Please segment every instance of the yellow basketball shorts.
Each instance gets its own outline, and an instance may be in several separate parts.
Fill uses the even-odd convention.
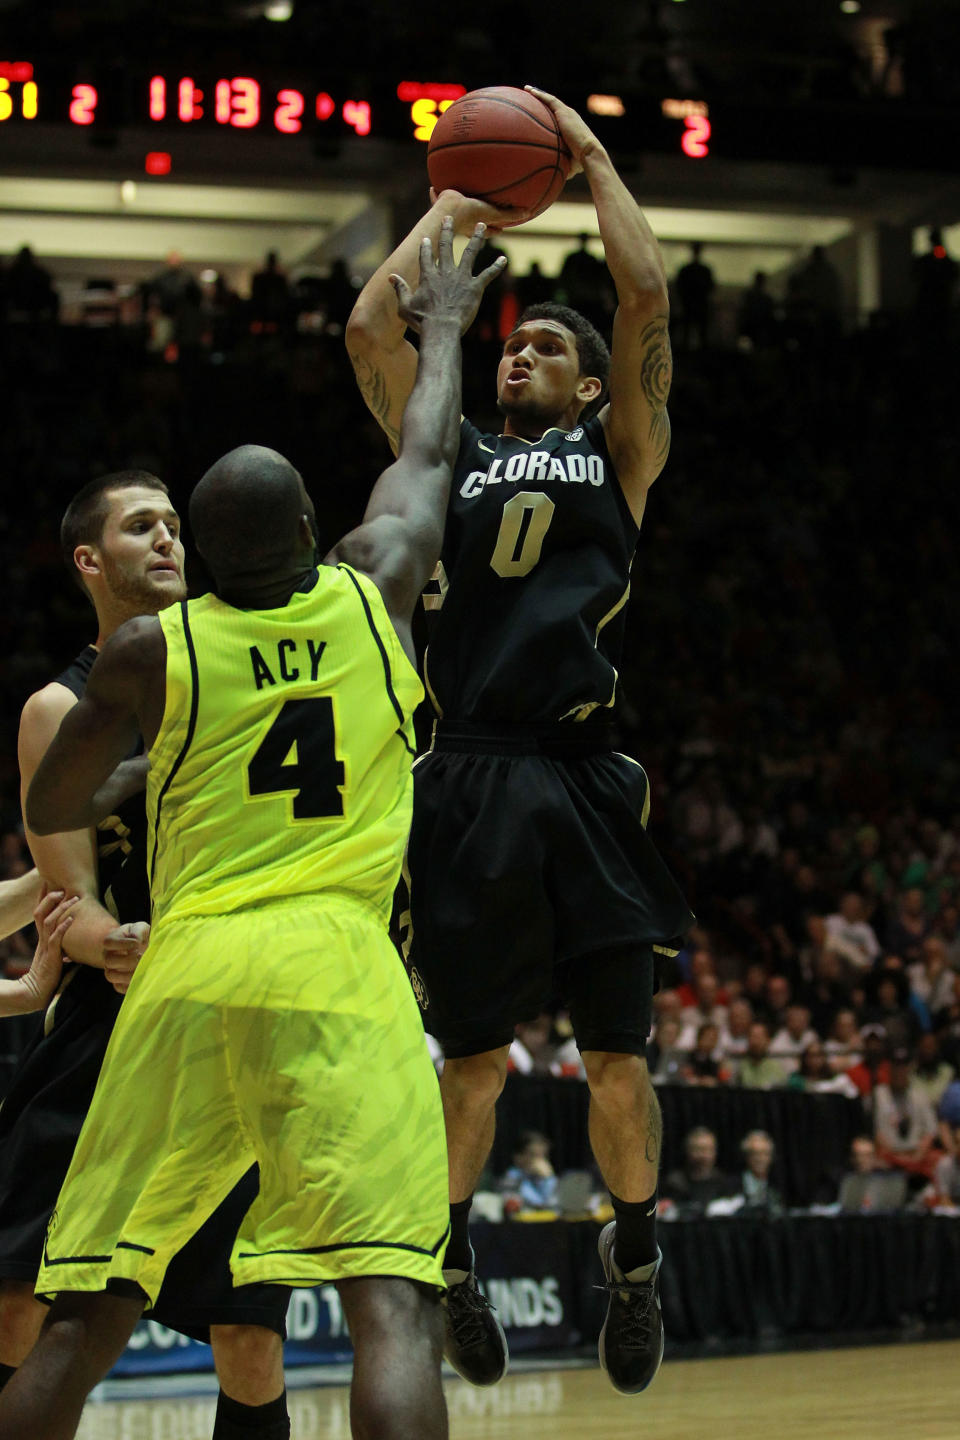
[[[88,1116],[48,1229],[37,1293],[104,1290],[117,1280],[133,1281],[154,1301],[170,1261],[256,1159],[260,1167],[260,1193],[243,1220],[230,1260],[234,1283],[272,1282],[305,1285],[363,1276],[399,1276],[442,1287],[441,1259],[448,1228],[447,1169],[441,1102],[418,1011],[400,960],[375,912],[356,899],[280,901],[231,915],[176,920],[157,926],[122,1007]]]

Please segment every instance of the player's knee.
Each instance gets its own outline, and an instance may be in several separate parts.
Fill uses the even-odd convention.
[[[494,1104],[503,1090],[507,1071],[507,1048],[466,1057],[446,1060],[440,1086],[446,1100],[451,1100],[463,1108],[482,1110]]]
[[[282,1388],[282,1343],[279,1336],[273,1331],[261,1326],[229,1324],[211,1326],[211,1343],[217,1372],[223,1389],[235,1399],[248,1403],[267,1403],[262,1401],[250,1402],[237,1392],[239,1386],[246,1392],[266,1386],[270,1389]]]
[[[432,1287],[397,1277],[371,1277],[338,1282],[337,1287],[342,1301],[355,1348],[392,1349],[398,1338],[409,1353],[411,1346],[423,1349],[439,1364],[442,1347],[443,1323],[439,1292]]]
[[[591,1094],[595,1101],[604,1108],[632,1113],[656,1102],[649,1079],[646,1061],[642,1056],[596,1051],[584,1051],[582,1057]]]

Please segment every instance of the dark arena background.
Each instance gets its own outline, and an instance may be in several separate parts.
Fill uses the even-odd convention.
[[[614,1395],[597,1367],[597,1229],[613,1214],[587,1144],[587,1088],[562,1010],[519,1028],[473,1234],[484,1285],[508,1332],[514,1369],[497,1389],[475,1391],[451,1374],[448,1395],[454,1437],[704,1437],[956,1435],[960,1398],[960,572],[960,8],[951,0],[652,0],[459,5],[302,0],[0,2],[0,561],[4,577],[0,654],[0,879],[27,872],[16,753],[21,706],[92,637],[93,615],[63,569],[57,532],[66,501],[88,478],[133,466],[159,474],[184,515],[193,484],[221,453],[248,440],[282,451],[305,476],[326,546],[357,523],[388,451],[359,395],[343,331],[359,288],[428,206],[425,146],[439,114],[464,91],[532,82],[576,107],[605,146],[658,236],[671,286],[673,452],[648,501],[633,576],[617,719],[624,749],[646,767],[652,795],[650,830],[699,920],[678,959],[664,961],[648,1058],[665,1119],[659,1225],[668,1360],[653,1389],[633,1401]],[[510,260],[464,343],[464,413],[496,429],[494,375],[502,343],[527,301],[555,298],[581,309],[609,338],[615,303],[588,189],[578,176],[544,214],[492,239]],[[208,1348],[144,1321],[115,1370],[87,1406],[81,1436],[184,1439],[209,1435],[216,1389]],[[334,1289],[294,1292],[286,1348],[293,1436],[348,1436],[349,1342]],[[0,1083],[5,1087],[38,1017],[0,1020]],[[23,974],[36,945],[32,926],[0,945],[5,975]],[[186,540],[192,593],[209,588]]]

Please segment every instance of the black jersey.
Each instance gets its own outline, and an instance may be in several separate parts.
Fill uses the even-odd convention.
[[[114,813],[100,821],[97,827],[97,843],[100,898],[105,907],[122,922],[150,920],[150,904],[146,865],[147,837],[145,794],[141,792],[125,800]],[[88,645],[54,681],[67,688],[79,699],[83,696],[89,675],[98,653],[94,646]],[[142,751],[142,743],[131,754],[131,758]]]
[[[484,434],[464,419],[448,511],[440,566],[424,601],[428,609],[437,611],[424,667],[428,690],[439,715],[446,719],[494,723],[576,721],[614,703],[631,567],[638,534],[610,458],[601,421],[595,418],[567,433],[552,428],[538,441]]]

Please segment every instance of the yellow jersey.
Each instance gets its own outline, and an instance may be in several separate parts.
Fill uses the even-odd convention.
[[[319,568],[285,605],[269,610],[241,610],[210,594],[160,612],[167,649],[165,710],[150,756],[147,805],[153,921],[230,912],[270,900],[339,891],[367,901],[387,920],[412,816],[413,711],[424,695],[420,681],[400,644],[377,588],[368,578],[342,565]]]

